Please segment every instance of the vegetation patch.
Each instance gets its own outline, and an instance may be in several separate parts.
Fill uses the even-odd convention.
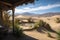
[[[56,20],[56,23],[60,23],[60,18],[56,18],[55,22]]]
[[[36,29],[37,28],[41,28],[42,27],[46,29],[49,29],[50,27],[50,25],[42,20],[38,21],[36,24],[35,22],[34,28]]]
[[[29,23],[33,23],[34,22],[32,18],[29,18],[27,19]]]
[[[20,28],[19,24],[19,20],[17,18],[14,22],[14,36],[19,37],[21,37],[23,34],[22,28]]]
[[[60,31],[58,31],[57,34],[57,40],[60,40]]]

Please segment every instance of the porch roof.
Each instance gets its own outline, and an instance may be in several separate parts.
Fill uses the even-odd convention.
[[[35,2],[33,1],[35,0],[0,0],[0,9],[8,10],[12,8],[12,7],[16,7],[20,5],[31,3]]]

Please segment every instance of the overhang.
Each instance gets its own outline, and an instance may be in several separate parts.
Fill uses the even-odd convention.
[[[0,9],[8,10],[12,8],[12,7],[16,7],[20,5],[31,3],[35,2],[33,1],[35,0],[0,0]]]

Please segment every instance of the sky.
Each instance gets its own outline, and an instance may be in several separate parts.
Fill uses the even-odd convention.
[[[60,0],[37,0],[39,1],[34,0],[36,1],[32,4],[30,4],[30,3],[26,5],[24,4],[20,6],[16,7],[15,12],[16,13],[22,13],[26,12],[38,14],[41,14],[49,12],[60,12]]]

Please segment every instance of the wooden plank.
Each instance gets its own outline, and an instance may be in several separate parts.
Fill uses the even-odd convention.
[[[3,5],[14,6],[12,4],[5,2],[0,1],[0,3],[5,4]]]
[[[14,34],[14,19],[15,7],[12,7],[12,22],[13,32]]]
[[[17,6],[24,2],[26,0],[21,0],[23,1],[20,1],[14,4],[14,6]]]

